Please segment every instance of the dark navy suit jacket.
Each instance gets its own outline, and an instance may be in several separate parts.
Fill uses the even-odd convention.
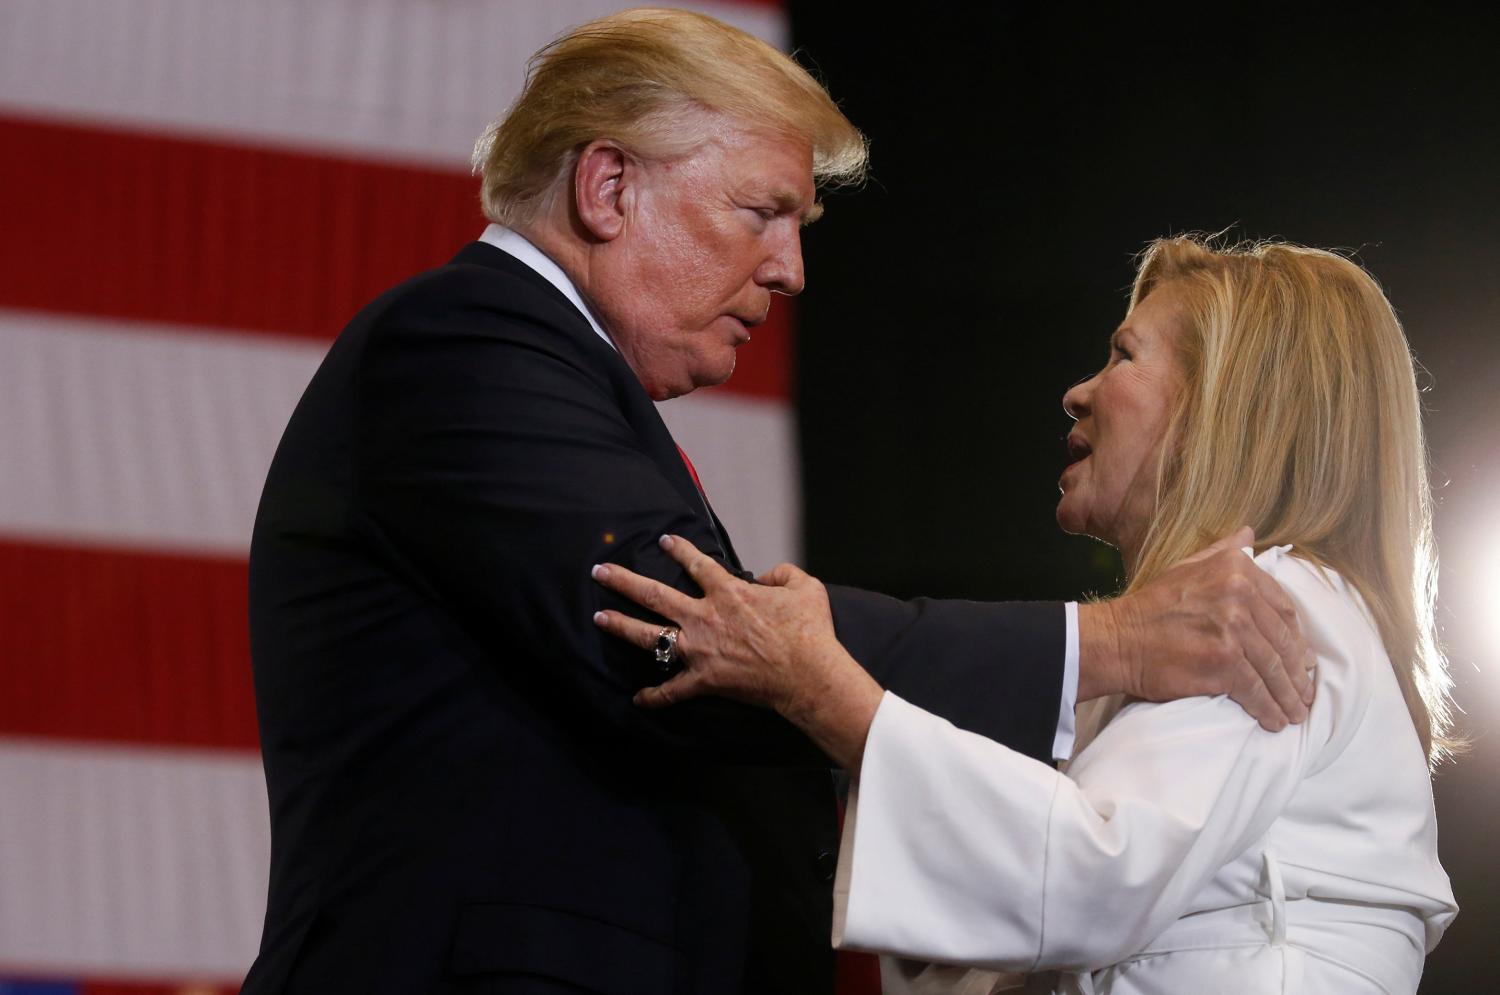
[[[447,265],[410,280],[367,306],[340,334],[296,409],[269,470],[249,557],[252,655],[273,835],[269,900],[260,954],[244,985],[246,993],[599,991],[616,994],[831,991],[830,892],[837,827],[827,759],[775,713],[711,698],[652,713],[631,705],[632,692],[662,679],[651,656],[601,634],[590,620],[600,606],[627,607],[589,579],[590,564],[614,560],[692,591],[691,583],[654,543],[663,532],[679,533],[738,570],[728,537],[706,508],[654,406],[626,365],[556,288],[505,252],[474,242]],[[1061,605],[896,600],[850,589],[830,588],[839,635],[877,679],[909,700],[1039,758],[1049,758],[1061,690],[1063,621]]]

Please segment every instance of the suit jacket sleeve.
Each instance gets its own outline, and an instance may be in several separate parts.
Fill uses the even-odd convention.
[[[985,736],[1037,760],[1051,763],[1062,691],[1065,637],[1063,605],[1050,602],[987,603],[957,600],[916,599],[904,602],[867,591],[833,586],[828,587],[839,639],[884,688],[965,730]]]

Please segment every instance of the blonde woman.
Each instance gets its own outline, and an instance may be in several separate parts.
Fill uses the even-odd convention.
[[[1288,590],[1318,661],[1318,693],[1307,723],[1269,734],[1223,696],[1165,703],[1094,702],[1082,725],[1098,730],[1063,774],[883,693],[835,640],[820,582],[787,565],[753,586],[731,578],[683,540],[663,542],[706,592],[698,601],[612,566],[599,579],[677,621],[687,670],[637,699],[652,707],[708,692],[771,705],[797,724],[855,777],[840,860],[834,942],[926,961],[1005,971],[1058,973],[1030,985],[1062,992],[1415,992],[1424,961],[1457,910],[1438,858],[1429,766],[1449,748],[1448,677],[1432,631],[1435,567],[1424,451],[1412,362],[1398,322],[1377,284],[1356,264],[1331,253],[1276,243],[1221,250],[1199,239],[1158,240],[1144,253],[1125,320],[1111,337],[1108,365],[1063,398],[1075,426],[1057,516],[1062,527],[1118,545],[1132,588],[1244,522],[1254,527],[1256,562]],[[1004,988],[1003,978],[948,969],[916,977],[967,992]],[[614,634],[648,646],[659,627],[607,612],[597,622]],[[886,961],[888,992],[915,973],[909,965]]]

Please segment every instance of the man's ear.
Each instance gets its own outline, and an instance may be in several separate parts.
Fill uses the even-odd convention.
[[[574,172],[574,194],[578,218],[585,229],[599,241],[611,241],[623,231],[627,208],[633,192],[630,187],[638,172],[635,161],[617,144],[607,139],[597,139],[585,147],[579,154]]]

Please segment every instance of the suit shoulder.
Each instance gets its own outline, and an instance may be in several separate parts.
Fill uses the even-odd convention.
[[[416,275],[381,294],[361,311],[356,320],[379,328],[414,322],[425,324],[458,322],[471,323],[477,319],[526,326],[564,327],[586,325],[586,321],[573,306],[536,278],[481,264],[455,261]]]

